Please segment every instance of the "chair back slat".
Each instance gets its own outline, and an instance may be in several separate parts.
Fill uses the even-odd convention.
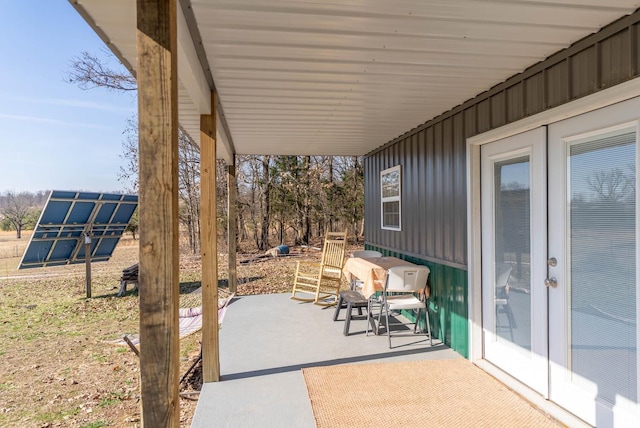
[[[385,287],[387,292],[402,292],[406,293],[423,291],[427,285],[427,281],[430,271],[428,267],[424,266],[393,266],[389,270]]]
[[[343,265],[346,245],[347,237],[347,230],[343,232],[328,232],[326,235],[323,250],[322,260],[321,264],[325,267],[329,267],[341,269]]]

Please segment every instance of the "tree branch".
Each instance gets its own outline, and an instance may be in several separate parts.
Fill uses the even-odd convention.
[[[119,72],[109,67],[106,62],[97,57],[85,51],[79,56],[72,59],[70,63],[70,70],[68,75],[65,79],[66,82],[75,84],[83,90],[87,90],[102,87],[112,90],[125,92],[137,90],[137,81],[128,71],[124,72]]]

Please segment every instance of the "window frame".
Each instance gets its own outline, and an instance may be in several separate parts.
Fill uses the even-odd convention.
[[[401,165],[397,165],[381,171],[380,176],[381,215],[381,229],[386,230],[401,231],[402,221],[402,176]],[[385,212],[384,208],[386,203],[391,203],[393,202],[398,202],[398,221],[397,225],[393,224],[385,224]],[[385,177],[389,177],[397,174],[397,194],[390,196],[385,196]],[[387,189],[390,187],[387,184]]]

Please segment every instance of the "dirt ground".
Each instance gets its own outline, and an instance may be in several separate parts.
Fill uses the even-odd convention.
[[[92,298],[86,299],[84,264],[58,267],[16,270],[30,236],[28,231],[19,241],[14,233],[0,232],[0,374],[0,427],[140,427],[139,360],[127,347],[108,343],[128,334],[138,333],[138,291],[130,290],[122,297],[117,297],[122,270],[138,261],[138,242],[128,238],[122,239],[109,262],[94,263],[92,270]],[[319,252],[292,248],[293,256],[261,259],[238,266],[238,295],[288,292],[291,286],[296,260],[303,258],[319,258]],[[197,369],[181,388],[185,396],[181,400],[181,426],[189,427],[194,412],[201,383],[200,373]],[[181,301],[189,301],[183,296],[199,287],[200,261],[198,256],[184,255],[181,259]],[[199,355],[200,332],[181,340],[181,373],[185,373]],[[219,277],[226,285],[227,273],[227,254],[219,256]],[[254,258],[257,254],[238,254],[238,260]]]

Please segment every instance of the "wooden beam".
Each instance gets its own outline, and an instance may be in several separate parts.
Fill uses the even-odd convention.
[[[217,240],[216,178],[216,93],[212,90],[211,97],[211,115],[201,115],[200,120],[201,131],[200,148],[201,220],[202,298],[203,325],[202,338],[203,382],[215,382],[220,381],[219,347],[218,298]]]
[[[178,324],[179,288],[178,212],[178,138],[176,4],[175,0],[137,0],[137,62],[139,141],[139,200],[140,232],[139,290],[140,310],[140,363],[142,407],[142,427],[180,427],[179,397],[179,347]]]
[[[236,188],[236,174],[235,155],[233,155],[233,163],[227,166],[228,203],[228,272],[229,290],[234,294],[237,290],[237,212],[236,205],[237,201]]]

